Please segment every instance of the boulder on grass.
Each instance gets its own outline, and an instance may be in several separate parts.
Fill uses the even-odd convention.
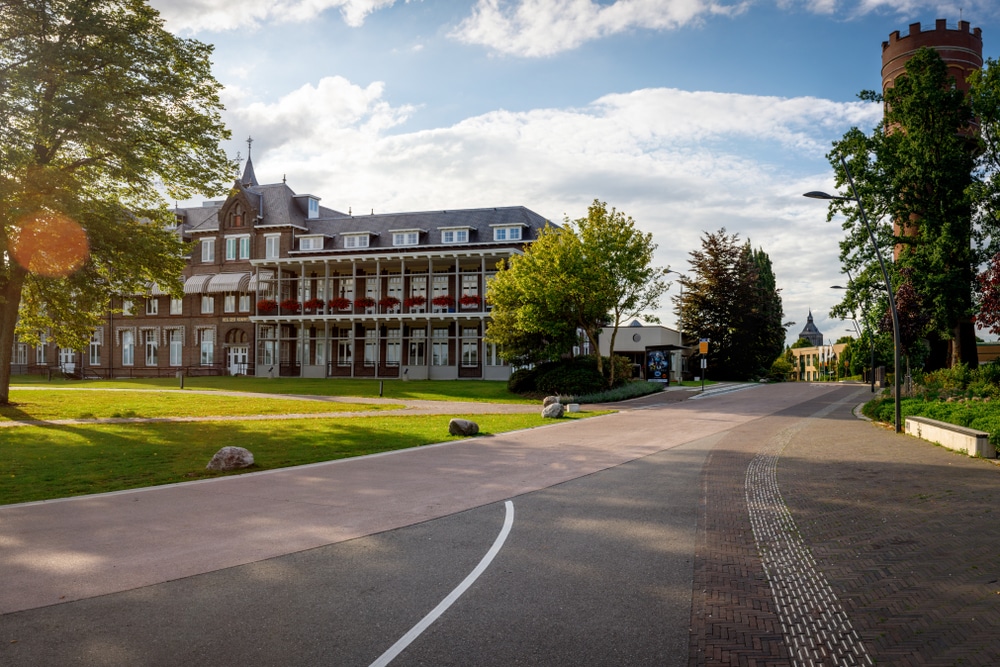
[[[543,408],[548,406],[552,404],[556,404],[560,403],[560,398],[557,396],[548,396],[543,399]]]
[[[559,403],[553,403],[544,407],[540,415],[544,418],[558,419],[563,417],[565,413],[565,407]]]
[[[463,419],[454,418],[450,420],[449,427],[449,432],[451,435],[466,436],[472,436],[477,435],[479,431],[479,427],[477,423]]]
[[[235,446],[226,446],[219,450],[212,458],[206,467],[208,470],[219,471],[228,471],[240,469],[248,467],[254,464],[254,458],[252,453],[248,450],[244,448]]]

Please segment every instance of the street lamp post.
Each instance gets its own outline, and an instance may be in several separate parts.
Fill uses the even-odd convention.
[[[869,370],[870,376],[871,393],[875,393],[875,351],[874,332],[870,332],[870,366]],[[856,320],[851,320],[860,340],[862,336],[862,332]],[[830,288],[843,290],[848,288],[839,285],[835,285]],[[868,309],[868,302],[866,298],[864,309]],[[869,328],[867,321],[865,321],[865,329],[868,330]]]
[[[848,201],[852,201],[857,204],[862,221],[866,229],[876,254],[886,287],[891,313],[893,325],[894,359],[894,426],[897,433],[902,431],[900,393],[901,348],[899,319],[892,287],[886,267],[872,228],[869,222],[861,200],[858,194],[846,161],[844,157],[840,155],[840,160],[851,187],[853,197],[834,196],[823,192],[814,191],[803,194],[807,197],[818,199]]]
[[[683,316],[683,281],[680,284],[680,308],[678,312],[678,316],[679,338],[682,349],[684,345]],[[673,273],[683,278],[687,277],[685,275],[675,270],[667,269],[665,273],[668,274]],[[678,381],[678,385],[682,384],[683,380],[683,363]],[[681,354],[681,358],[683,358],[683,354]],[[690,359],[687,360],[690,364]]]

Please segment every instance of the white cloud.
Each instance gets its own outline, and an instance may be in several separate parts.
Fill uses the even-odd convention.
[[[824,205],[800,196],[805,190],[833,189],[831,172],[823,156],[831,142],[851,126],[873,128],[882,113],[878,104],[655,89],[605,96],[584,107],[514,112],[499,110],[436,129],[406,133],[404,123],[417,109],[391,106],[385,99],[381,82],[362,87],[335,76],[298,89],[273,104],[247,103],[240,89],[227,89],[228,120],[238,137],[253,134],[255,171],[261,182],[276,182],[286,174],[293,190],[321,195],[325,206],[355,213],[524,205],[558,222],[566,215],[580,218],[595,197],[632,215],[659,243],[657,263],[685,271],[689,252],[699,246],[702,233],[724,227],[763,248],[771,257],[785,300],[786,318],[802,323],[810,307],[821,330],[840,330],[843,324],[824,321],[837,296],[827,287],[839,281],[837,255],[841,232],[837,223],[826,223]],[[664,304],[663,321],[674,322],[669,303]],[[785,164],[799,163],[793,173]]]
[[[150,4],[161,12],[169,29],[176,32],[193,31],[217,32],[241,28],[254,28],[269,21],[294,23],[308,21],[331,9],[339,9],[346,24],[352,27],[360,27],[367,16],[378,10],[392,6],[396,0],[244,0],[237,4],[227,0],[150,0]]]
[[[530,57],[547,56],[575,48],[585,42],[638,28],[661,30],[674,29],[699,22],[706,16],[739,14],[749,6],[749,0],[617,0],[609,4],[585,0],[478,0],[471,14],[452,32],[452,37],[467,43],[483,45],[502,53]]]

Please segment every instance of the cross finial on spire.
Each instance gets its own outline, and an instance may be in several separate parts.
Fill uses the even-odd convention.
[[[248,139],[246,140],[248,147],[248,159],[250,159],[252,144],[254,140],[253,140],[252,136],[248,135]]]

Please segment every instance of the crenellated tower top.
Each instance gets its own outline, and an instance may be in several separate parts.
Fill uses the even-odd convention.
[[[882,88],[883,92],[893,85],[896,78],[904,72],[907,61],[920,47],[930,47],[935,49],[947,65],[959,88],[967,92],[968,88],[967,78],[975,71],[981,69],[983,64],[982,49],[982,33],[981,28],[970,29],[970,22],[960,21],[957,26],[948,26],[945,19],[937,19],[933,30],[922,30],[921,23],[914,23],[909,26],[909,35],[901,36],[899,30],[891,33],[888,41],[882,42]]]

